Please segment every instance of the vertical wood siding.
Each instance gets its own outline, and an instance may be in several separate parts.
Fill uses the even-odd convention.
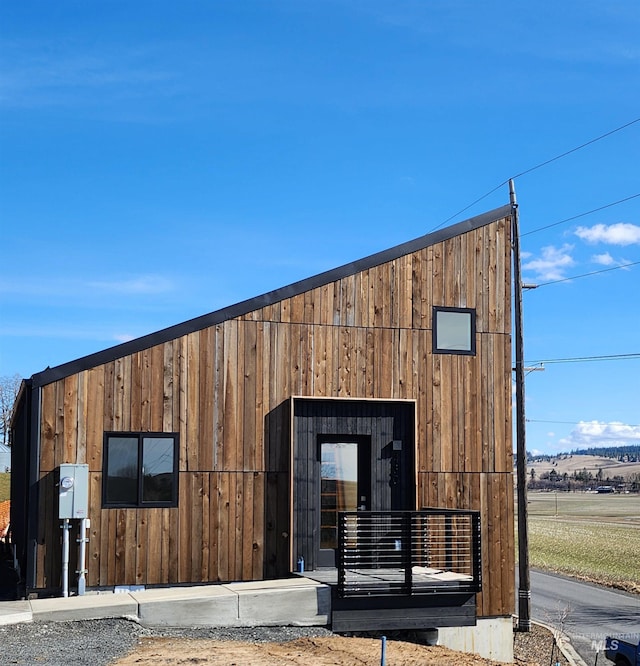
[[[79,373],[43,387],[41,412],[40,503],[37,567],[37,587],[52,588],[60,586],[59,545],[55,469],[62,462],[89,463],[91,481],[88,585],[97,586],[248,580],[284,574],[289,568],[290,456],[291,423],[287,405],[291,396],[403,399],[416,400],[417,506],[444,506],[482,510],[484,591],[479,602],[480,615],[500,615],[512,612],[514,554],[511,431],[511,367],[510,226],[507,218],[230,320]],[[179,508],[101,509],[103,432],[107,431],[159,431],[180,433]],[[432,306],[477,308],[476,356],[432,354]]]

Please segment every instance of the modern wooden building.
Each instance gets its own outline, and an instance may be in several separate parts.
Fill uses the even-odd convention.
[[[24,382],[13,413],[13,537],[26,593],[56,592],[61,586],[60,521],[58,517],[59,465],[84,462],[89,470],[87,588],[133,585],[149,586],[266,579],[290,575],[303,557],[307,571],[334,565],[338,510],[377,512],[416,511],[427,507],[479,511],[482,587],[474,596],[476,618],[509,618],[514,609],[514,528],[512,462],[511,258],[512,208],[508,205],[336,269],[141,338],[38,373]]]

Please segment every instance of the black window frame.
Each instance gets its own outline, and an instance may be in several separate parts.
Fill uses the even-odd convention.
[[[455,307],[433,306],[432,313],[432,350],[434,354],[448,354],[474,356],[476,355],[476,308],[471,308]],[[450,312],[470,315],[470,324],[471,328],[470,335],[470,349],[449,349],[438,347],[438,318],[437,316],[438,312]]]
[[[103,440],[102,495],[102,508],[157,508],[178,507],[178,489],[179,471],[178,467],[180,446],[179,433],[173,432],[122,432],[110,431],[104,433]],[[142,474],[144,443],[144,439],[169,439],[173,440],[172,483],[172,495],[170,500],[160,501],[143,501],[143,472]],[[120,501],[108,499],[108,477],[109,443],[110,438],[126,438],[137,439],[137,498],[135,502],[124,500]]]

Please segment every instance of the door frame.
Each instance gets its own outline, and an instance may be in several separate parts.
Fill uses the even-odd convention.
[[[304,560],[305,570],[312,570],[319,567],[320,523],[320,477],[318,447],[319,438],[353,440],[363,437],[371,437],[370,456],[371,488],[369,509],[374,510],[415,510],[417,503],[417,444],[416,429],[417,417],[415,400],[400,400],[291,396],[290,447],[290,518],[289,545],[290,571],[297,571],[300,558]]]

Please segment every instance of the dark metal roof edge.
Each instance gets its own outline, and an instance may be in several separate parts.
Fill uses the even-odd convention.
[[[76,373],[146,349],[237,317],[343,278],[382,264],[492,223],[511,214],[511,205],[508,204],[490,211],[358,260],[224,308],[186,321],[161,330],[45,370],[35,374],[31,377],[34,387],[43,386]]]
[[[22,379],[17,393],[15,398],[13,404],[10,416],[9,425],[11,429],[14,425],[15,419],[18,408],[24,398],[27,390],[31,388],[32,379]]]

